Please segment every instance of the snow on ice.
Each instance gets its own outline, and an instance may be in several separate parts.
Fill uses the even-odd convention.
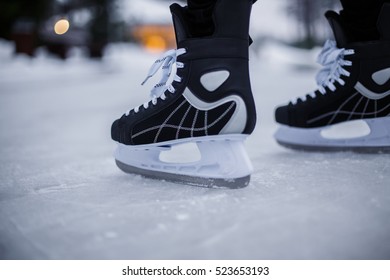
[[[258,112],[258,126],[247,142],[247,148],[255,169],[251,183],[247,188],[238,190],[206,189],[146,179],[122,173],[115,165],[112,155],[116,145],[110,140],[110,125],[113,120],[129,109],[145,102],[152,82],[141,88],[140,84],[156,57],[133,45],[118,44],[110,46],[102,62],[87,60],[80,50],[74,50],[69,60],[61,61],[51,57],[42,49],[34,59],[13,55],[12,45],[1,40],[0,45],[0,239],[0,259],[389,259],[390,252],[390,157],[384,154],[324,153],[308,153],[291,151],[278,146],[271,137],[277,127],[273,119],[273,111],[276,106],[313,89],[316,70],[314,51],[299,51],[274,43],[268,43],[251,53],[251,76]]]

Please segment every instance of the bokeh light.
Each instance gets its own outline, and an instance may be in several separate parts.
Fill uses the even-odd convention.
[[[61,19],[57,21],[54,26],[54,30],[56,34],[61,35],[65,34],[69,29],[70,25],[69,21],[65,19]]]
[[[153,36],[149,36],[146,38],[145,47],[149,50],[158,52],[163,50],[167,48],[167,44],[165,40],[162,36],[156,35],[151,35]]]

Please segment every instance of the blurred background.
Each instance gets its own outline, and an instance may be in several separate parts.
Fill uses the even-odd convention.
[[[0,0],[0,38],[13,42],[15,53],[23,53],[33,57],[37,48],[43,47],[60,58],[64,59],[68,56],[70,48],[79,47],[84,49],[86,55],[93,58],[102,58],[106,45],[115,42],[130,42],[139,44],[148,49],[155,50],[162,50],[175,47],[174,36],[168,6],[174,1],[164,0],[37,0],[33,1],[25,0]],[[329,35],[327,25],[323,15],[324,11],[338,7],[339,0],[285,0],[265,1],[260,0],[255,7],[252,19],[252,36],[256,42],[263,42],[263,38],[274,39],[303,48],[310,48],[322,43]],[[270,16],[265,23],[265,18],[259,18],[257,9],[265,9]],[[185,0],[176,1],[184,5]]]

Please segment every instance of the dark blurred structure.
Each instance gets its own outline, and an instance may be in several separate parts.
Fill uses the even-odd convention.
[[[322,44],[324,33],[324,29],[327,29],[328,27],[327,23],[324,17],[324,13],[326,10],[330,10],[340,6],[340,0],[284,0],[288,3],[287,8],[288,14],[294,18],[299,24],[300,38],[297,39],[296,45],[302,47],[306,48],[310,48],[319,44]]]
[[[32,56],[36,48],[40,46],[46,46],[48,50],[62,58],[66,58],[68,50],[74,46],[83,46],[88,49],[90,57],[102,57],[105,46],[110,40],[109,31],[113,30],[110,19],[115,13],[115,0],[33,0],[0,0],[0,37],[15,42],[15,52],[20,53],[25,53]],[[67,27],[62,27],[63,31],[59,32],[55,31],[55,26],[61,19],[68,23]]]
[[[0,0],[0,37],[15,41],[16,47],[16,52],[22,52],[31,55],[33,54],[34,48],[37,42],[37,28],[44,20],[48,12],[49,6],[52,1],[48,0],[38,0],[34,1],[24,0]]]

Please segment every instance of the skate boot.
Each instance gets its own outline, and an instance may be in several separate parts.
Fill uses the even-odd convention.
[[[390,4],[385,4],[382,8],[377,24],[380,36],[379,40],[359,42],[353,40],[345,23],[337,13],[330,11],[325,14],[333,30],[336,41],[327,41],[318,59],[324,67],[317,75],[318,89],[313,92],[290,103],[286,106],[277,108],[275,113],[276,121],[282,125],[274,135],[278,143],[289,148],[321,151],[326,150],[335,151],[390,152]]]
[[[187,8],[174,4],[170,7],[173,17],[178,49],[169,51],[154,63],[146,80],[162,68],[162,80],[152,89],[150,101],[129,111],[113,123],[111,132],[113,140],[119,142],[115,155],[117,166],[125,172],[153,178],[199,186],[237,188],[244,187],[249,183],[252,166],[244,147],[244,140],[254,130],[256,119],[255,107],[250,84],[248,67],[249,27],[249,20],[252,4],[252,0],[217,0],[213,14],[214,30],[211,36],[193,37],[187,22]],[[201,158],[187,161],[187,154],[181,154],[184,159],[167,158],[163,157],[167,151],[174,152],[176,147],[196,144]]]

